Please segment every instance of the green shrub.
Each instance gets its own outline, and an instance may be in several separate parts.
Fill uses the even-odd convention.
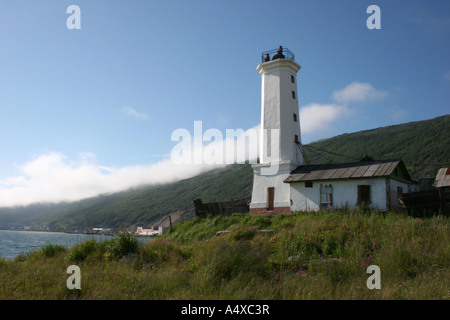
[[[61,252],[65,252],[66,250],[67,249],[63,246],[58,244],[47,244],[46,246],[42,247],[40,251],[42,255],[46,258],[50,258]]]
[[[23,262],[29,259],[29,258],[31,254],[31,252],[22,252],[18,254],[14,259],[14,261],[19,262]]]
[[[137,238],[129,233],[123,233],[113,239],[105,241],[105,247],[106,251],[103,256],[104,256],[105,260],[117,260],[131,253],[137,253],[139,248],[141,244]]]
[[[272,223],[269,217],[262,216],[258,216],[253,219],[252,218],[251,224],[256,226],[260,229],[265,229],[269,227]]]
[[[256,230],[255,228],[241,227],[238,228],[232,232],[231,236],[231,240],[235,241],[246,240],[250,240],[255,236]]]
[[[152,267],[164,262],[167,262],[171,265],[176,267],[184,261],[189,259],[192,255],[192,247],[183,246],[177,245],[170,243],[165,240],[157,238],[141,246],[139,250],[139,265],[141,266],[146,264]]]
[[[322,250],[323,254],[328,255],[336,255],[337,248],[338,246],[333,236],[334,235],[328,234],[330,235],[326,235],[322,245]]]
[[[264,277],[268,276],[269,272],[268,260],[269,256],[267,251],[263,246],[247,241],[239,241],[233,242],[225,241],[221,241],[212,249],[211,247],[203,248],[207,251],[212,250],[212,252],[206,252],[207,261],[203,261],[203,265],[205,276],[213,287],[219,285],[224,282],[237,278],[244,279],[250,279],[254,277]]]
[[[102,248],[102,244],[97,242],[95,239],[90,239],[78,244],[73,247],[70,251],[67,257],[70,261],[79,262],[86,260],[90,255],[94,255],[95,252],[97,256],[101,255]]]

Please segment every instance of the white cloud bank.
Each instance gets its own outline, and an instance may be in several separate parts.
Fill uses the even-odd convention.
[[[310,133],[314,132],[321,131],[329,127],[334,122],[338,120],[342,117],[349,113],[349,109],[345,106],[334,104],[325,104],[311,103],[311,104],[304,106],[300,109],[300,116],[301,130],[302,134],[305,133]]]
[[[22,206],[37,203],[55,203],[64,201],[70,202],[103,194],[118,192],[139,186],[163,184],[173,182],[192,177],[204,172],[232,163],[243,163],[249,159],[256,161],[258,149],[257,140],[252,139],[259,128],[259,125],[246,131],[238,129],[233,131],[233,135],[222,134],[216,129],[205,130],[202,137],[203,141],[200,150],[202,160],[197,165],[195,161],[188,163],[178,163],[171,158],[166,159],[154,164],[116,168],[99,165],[96,156],[91,153],[82,153],[74,160],[59,152],[47,152],[40,155],[20,167],[21,175],[0,180],[0,207]],[[190,142],[192,155],[196,154],[193,143]],[[225,146],[234,146],[232,151],[224,149]],[[176,153],[178,149],[178,144],[172,150]],[[245,150],[243,153],[236,150]],[[194,142],[194,136],[190,141]]]
[[[353,113],[355,109],[350,108],[349,105],[353,103],[360,103],[378,100],[382,99],[388,96],[388,92],[375,89],[370,83],[354,82],[349,84],[343,89],[333,91],[332,96],[333,103],[324,104],[318,103],[311,103],[300,108],[300,118],[302,134],[307,134],[322,131],[329,128],[332,124]]]
[[[21,167],[21,176],[13,177],[0,181],[0,207],[4,207],[37,203],[69,201],[74,201],[102,194],[112,193],[143,185],[167,183],[191,177],[213,168],[215,166],[201,165],[174,165],[170,159],[146,166],[131,166],[119,168],[106,167],[96,164],[95,157],[90,154],[88,158],[83,154],[74,162],[62,153],[54,152],[46,152]]]
[[[332,97],[337,103],[346,104],[354,102],[362,102],[378,100],[386,97],[389,94],[385,91],[375,89],[370,83],[353,82],[345,87],[344,89],[338,90],[333,91]]]

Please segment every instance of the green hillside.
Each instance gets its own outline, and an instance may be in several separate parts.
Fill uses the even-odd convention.
[[[402,159],[411,175],[418,179],[425,178],[434,178],[439,168],[450,165],[450,114],[433,119],[396,125],[341,135],[305,146],[307,157],[314,163],[332,162],[336,163],[357,161],[363,157],[365,149],[370,157],[379,160]],[[327,150],[323,152],[318,149]]]
[[[204,202],[240,199],[250,195],[253,181],[250,164],[240,165],[236,164],[202,174],[192,178],[169,184],[150,187],[143,187],[109,195],[104,195],[72,203],[52,204],[38,204],[26,207],[0,208],[0,225],[7,223],[39,224],[55,228],[70,230],[96,227],[113,228],[124,228],[137,225],[150,226],[156,223],[160,224],[170,214],[173,222],[191,219],[194,213],[193,200],[200,197]],[[417,178],[433,178],[440,167],[450,166],[450,114],[433,119],[391,126],[342,135],[312,143],[304,146],[306,158],[312,163],[343,162],[357,161],[364,156],[365,149],[369,156],[377,160],[392,159],[402,159],[411,175]]]
[[[194,210],[192,200],[200,198],[210,201],[218,199],[238,199],[244,197],[250,193],[252,180],[252,172],[249,165],[233,165],[229,167],[208,172],[193,178],[183,180],[178,182],[155,187],[140,188],[120,193],[83,200],[64,210],[61,215],[54,215],[50,225],[57,227],[61,220],[65,222],[64,226],[69,228],[98,226],[116,228],[122,228],[132,225],[148,226],[170,214],[178,213],[185,219],[192,215]]]

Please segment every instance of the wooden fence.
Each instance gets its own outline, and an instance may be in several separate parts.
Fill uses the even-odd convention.
[[[203,203],[201,199],[197,199],[193,200],[195,208],[195,212],[196,216],[201,218],[217,216],[228,216],[234,213],[244,213],[249,212],[249,208],[250,196],[242,199],[225,201],[221,202],[217,202]]]
[[[415,216],[431,216],[440,213],[441,209],[441,200],[437,189],[431,189],[431,190],[411,192],[398,195],[398,199],[401,206],[404,209],[408,212],[408,215]]]

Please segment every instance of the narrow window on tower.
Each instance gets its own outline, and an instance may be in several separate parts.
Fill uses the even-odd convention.
[[[274,208],[274,187],[269,187],[267,190],[267,210],[273,210]]]
[[[294,122],[297,122],[297,116],[294,112],[293,117]]]
[[[292,98],[295,99],[296,99],[295,91],[292,91]]]
[[[291,75],[291,82],[294,83],[295,83],[295,79],[293,75]]]

